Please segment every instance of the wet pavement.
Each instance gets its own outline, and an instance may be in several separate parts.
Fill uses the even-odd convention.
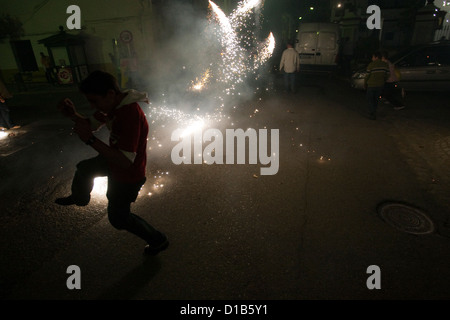
[[[68,96],[80,105],[82,111],[88,111],[87,103],[73,90],[46,88],[16,95],[10,104],[13,117],[22,126],[14,136],[1,140],[0,172],[2,177],[0,213],[1,243],[1,298],[12,300],[35,299],[238,300],[323,300],[450,299],[450,177],[448,170],[450,151],[450,109],[444,93],[408,93],[406,109],[398,111],[381,102],[376,122],[364,117],[365,94],[350,88],[347,82],[328,76],[304,76],[296,94],[283,93],[278,89],[256,94],[249,100],[239,101],[218,111],[212,107],[208,117],[203,117],[203,130],[214,128],[225,134],[225,129],[279,129],[279,171],[274,175],[261,175],[262,162],[247,164],[173,164],[170,153],[176,144],[169,139],[174,129],[197,124],[203,108],[183,109],[183,115],[167,112],[171,107],[170,99],[161,109],[158,96],[147,111],[151,129],[149,140],[148,179],[131,210],[168,235],[171,246],[156,257],[143,257],[144,243],[133,235],[115,230],[106,218],[106,199],[101,190],[87,207],[58,207],[53,199],[68,194],[76,163],[96,153],[71,134],[71,123],[56,112],[54,106],[59,97]],[[420,209],[433,221],[435,229],[430,233],[421,235],[404,232],[381,219],[377,211],[378,205],[386,201],[405,203]],[[69,276],[67,267],[78,265],[81,271],[81,290],[69,290],[65,284]],[[379,266],[381,274],[381,289],[368,289],[369,266]],[[399,216],[404,224],[421,223],[405,214]],[[99,136],[105,140],[108,132],[100,131]]]

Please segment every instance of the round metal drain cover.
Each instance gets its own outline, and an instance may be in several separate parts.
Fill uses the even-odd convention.
[[[381,205],[380,205],[378,210],[379,214],[384,221],[394,227],[404,232],[421,235],[425,234],[429,234],[434,232],[434,224],[428,216],[420,210],[411,206],[405,204],[399,203],[386,203]]]

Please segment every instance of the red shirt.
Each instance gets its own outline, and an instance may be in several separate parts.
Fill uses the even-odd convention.
[[[106,116],[100,112],[96,112],[94,116],[97,120],[107,125],[110,131],[109,145],[113,148],[132,153],[136,155],[132,166],[127,169],[125,169],[113,163],[109,163],[109,167],[112,177],[119,181],[127,183],[133,183],[138,182],[144,179],[146,174],[147,148],[147,142],[149,127],[145,114],[137,102],[121,106]]]

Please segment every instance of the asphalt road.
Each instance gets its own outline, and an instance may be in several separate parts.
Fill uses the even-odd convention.
[[[421,300],[450,298],[450,273],[449,204],[450,110],[446,95],[435,93],[408,93],[406,110],[394,111],[391,106],[381,103],[376,121],[365,118],[361,111],[366,107],[364,93],[351,89],[345,81],[324,76],[302,78],[297,94],[288,94],[277,90],[259,93],[224,110],[205,121],[203,129],[214,128],[225,134],[226,129],[279,129],[279,171],[274,175],[262,175],[260,169],[265,166],[260,159],[254,164],[217,164],[172,164],[171,152],[176,143],[170,140],[171,132],[187,123],[165,112],[150,116],[148,179],[132,209],[136,213],[167,234],[170,240],[169,248],[154,258],[143,256],[144,243],[133,235],[114,229],[107,220],[105,195],[97,193],[88,207],[60,207],[54,204],[54,198],[67,195],[76,163],[96,153],[71,134],[71,123],[55,112],[53,107],[59,96],[68,95],[87,110],[83,100],[73,92],[18,94],[11,104],[12,115],[23,124],[14,137],[1,140],[0,174],[2,178],[0,211],[1,247],[1,298],[8,300],[38,299],[43,300],[115,299],[130,300],[372,300],[408,299]],[[432,232],[423,234],[412,233],[395,227],[381,218],[377,209],[386,201],[407,204],[419,209],[432,221]],[[66,270],[73,264],[81,269],[81,289],[68,290],[66,283],[70,275]],[[378,266],[380,289],[368,289],[369,266]],[[422,223],[404,213],[399,216],[405,225]],[[106,139],[108,133],[101,131],[98,136]]]

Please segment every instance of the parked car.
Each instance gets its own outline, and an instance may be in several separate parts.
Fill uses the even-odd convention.
[[[395,65],[401,75],[400,86],[407,91],[450,91],[450,41],[440,41],[425,45],[411,48],[399,54],[394,56],[390,59]],[[364,89],[364,79],[367,74],[366,70],[364,69],[353,73],[351,81],[352,88],[360,89]]]

